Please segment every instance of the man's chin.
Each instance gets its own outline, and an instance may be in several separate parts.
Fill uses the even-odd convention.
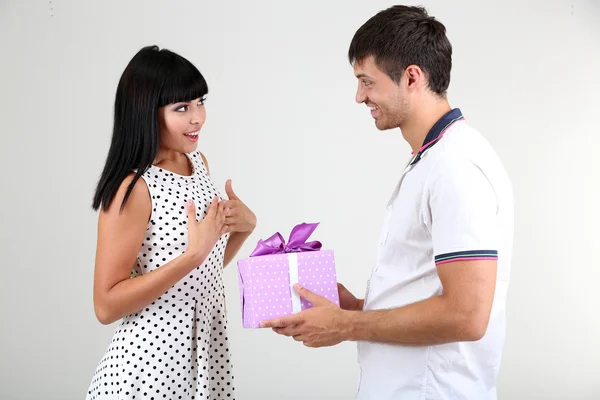
[[[377,129],[381,131],[385,131],[388,130],[393,129],[396,127],[390,124],[386,124],[385,121],[379,120],[375,120],[375,124]]]

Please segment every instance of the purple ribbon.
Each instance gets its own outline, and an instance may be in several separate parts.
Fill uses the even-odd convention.
[[[254,250],[249,257],[277,254],[313,251],[317,251],[321,249],[322,245],[319,241],[305,242],[307,240],[320,223],[302,223],[295,226],[292,230],[289,237],[288,243],[287,244],[282,236],[278,231],[266,240],[260,240]]]

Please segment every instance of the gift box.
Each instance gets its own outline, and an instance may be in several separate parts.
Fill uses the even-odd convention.
[[[261,321],[293,314],[312,307],[311,303],[299,296],[293,287],[297,283],[316,294],[326,298],[339,306],[339,297],[337,285],[334,250],[321,250],[322,244],[318,241],[306,242],[319,223],[303,223],[295,226],[291,232],[287,244],[279,231],[266,240],[260,240],[250,256],[237,262],[243,328],[259,328]]]

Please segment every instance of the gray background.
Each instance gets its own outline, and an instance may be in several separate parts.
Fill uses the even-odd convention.
[[[225,179],[232,178],[235,191],[259,216],[258,227],[237,258],[247,256],[258,240],[280,230],[285,237],[297,222],[322,222],[313,237],[336,251],[339,280],[360,296],[364,293],[386,204],[410,151],[398,131],[377,132],[366,106],[353,102],[357,83],[345,54],[354,31],[374,13],[393,4],[386,1],[130,1],[4,0],[0,2],[1,169],[0,390],[1,399],[81,399],[116,326],[102,326],[94,319],[92,291],[97,216],[89,204],[108,149],[116,84],[129,59],[144,45],[157,44],[181,53],[197,65],[209,82],[208,117],[199,145],[208,158],[214,178],[224,190]],[[508,334],[499,381],[500,399],[600,399],[600,327],[598,285],[600,275],[598,122],[600,82],[600,1],[454,1],[430,0],[424,5],[445,24],[454,47],[454,64],[449,99],[491,141],[505,163],[515,188],[516,224],[513,272],[508,304]],[[356,391],[357,369],[354,342],[326,349],[309,349],[267,330],[241,329],[236,267],[233,263],[225,271],[232,347],[239,399],[352,399]]]

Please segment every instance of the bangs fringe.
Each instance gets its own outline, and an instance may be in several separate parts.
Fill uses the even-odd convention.
[[[163,84],[159,98],[159,107],[174,103],[184,102],[188,102],[195,99],[202,98],[207,95],[208,91],[207,83],[196,67],[186,62],[182,62],[178,60],[173,60],[174,64],[172,70],[168,77]]]

